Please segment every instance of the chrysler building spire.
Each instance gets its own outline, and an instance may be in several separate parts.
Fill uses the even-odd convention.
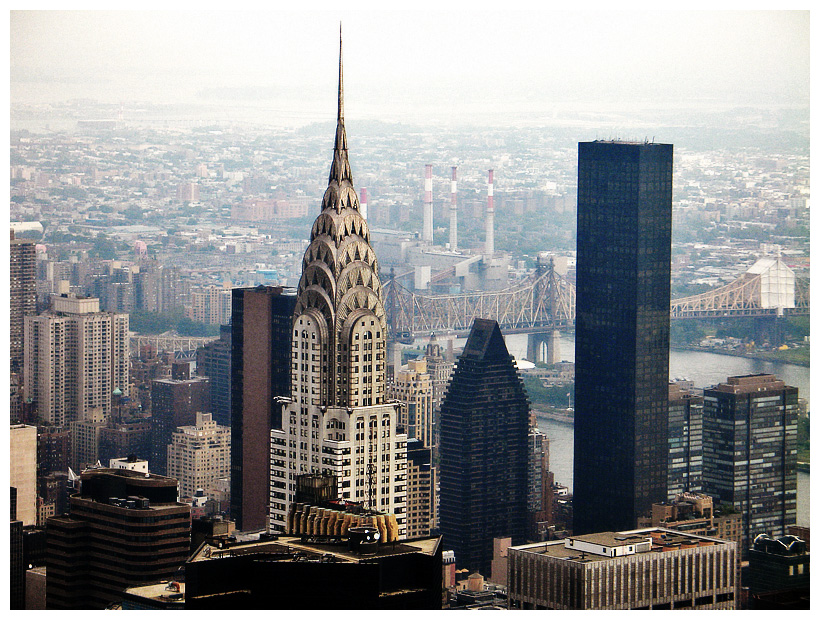
[[[370,241],[369,228],[359,209],[359,201],[353,184],[348,155],[346,131],[344,125],[342,43],[340,31],[340,47],[337,125],[328,184],[322,202],[322,209],[312,227],[309,246],[304,255],[302,276],[298,288],[294,325],[310,325],[319,330],[310,345],[322,345],[322,364],[315,364],[316,374],[301,372],[301,358],[298,372],[293,372],[295,392],[309,387],[316,401],[324,405],[357,406],[384,403],[385,391],[384,367],[380,362],[387,333],[382,287],[378,275],[378,263]],[[365,317],[368,337],[379,341],[379,346],[373,348],[374,357],[369,364],[357,363],[359,356],[351,353],[358,344],[349,340],[364,337],[356,332],[362,328]],[[366,387],[361,385],[361,372],[368,372]]]
[[[329,184],[333,184],[334,180],[339,186],[346,180],[352,191],[352,175],[348,159],[346,130],[344,124],[344,101],[343,68],[341,26],[340,24],[339,70],[337,122],[333,159],[329,177]],[[323,209],[329,206],[336,208],[337,213],[342,206],[337,201],[329,205],[323,202]],[[355,207],[358,211],[358,201],[354,192]]]

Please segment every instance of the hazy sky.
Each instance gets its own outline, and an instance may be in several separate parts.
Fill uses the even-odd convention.
[[[416,119],[427,114],[440,119],[474,117],[505,111],[514,116],[548,116],[569,108],[602,114],[619,112],[632,106],[745,105],[809,105],[809,12],[712,12],[646,11],[618,12],[488,12],[463,9],[435,12],[344,11],[284,12],[177,12],[13,11],[10,16],[11,104],[85,97],[112,102],[225,102],[270,108],[271,112],[295,121],[327,120],[335,105],[339,21],[343,21],[346,110],[348,118]]]

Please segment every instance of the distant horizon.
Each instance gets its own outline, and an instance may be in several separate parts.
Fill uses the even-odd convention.
[[[302,126],[335,117],[339,17],[344,23],[346,118],[436,124],[530,124],[585,114],[601,119],[648,111],[754,109],[807,109],[809,105],[809,11],[520,11],[476,12],[437,11],[265,12],[198,11],[11,11],[10,101],[12,108],[89,98],[106,104],[150,104],[264,111],[270,124]]]

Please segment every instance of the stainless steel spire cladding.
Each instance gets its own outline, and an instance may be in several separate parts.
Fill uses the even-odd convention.
[[[382,360],[387,327],[382,288],[378,275],[378,263],[370,241],[369,228],[359,209],[359,201],[353,183],[349,161],[344,116],[342,44],[340,35],[339,79],[337,124],[333,154],[328,183],[322,202],[322,210],[312,226],[309,246],[303,258],[303,270],[298,289],[298,298],[295,313],[295,331],[300,315],[321,330],[321,376],[310,377],[312,385],[320,385],[319,404],[352,406],[381,403],[384,399],[384,373]],[[356,320],[371,316],[375,330],[367,330],[379,345],[367,361],[374,362],[383,369],[375,372],[373,365],[351,366],[351,343],[347,342],[353,334]],[[369,394],[352,393],[351,382],[362,368],[370,368],[380,379]],[[300,387],[295,379],[293,383],[295,398]],[[295,374],[302,375],[301,368]]]

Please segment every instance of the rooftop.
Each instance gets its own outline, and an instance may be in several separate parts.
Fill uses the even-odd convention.
[[[161,582],[128,588],[124,592],[131,597],[143,598],[168,603],[179,603],[182,607],[184,604],[185,582],[178,582],[165,581]]]
[[[612,532],[601,532],[597,533],[568,537],[574,540],[581,541],[603,546],[612,547],[618,547],[627,544],[632,544],[645,541],[649,534],[638,535],[640,534],[635,534]]]
[[[709,390],[714,391],[740,394],[753,393],[768,390],[781,390],[787,387],[784,381],[780,380],[774,375],[762,373],[739,376],[728,377],[726,382],[717,385]]]
[[[647,553],[668,552],[683,549],[707,546],[735,544],[728,541],[704,536],[690,534],[655,527],[622,532],[604,532],[580,536],[570,537],[572,540],[612,547],[617,547],[646,541],[651,537],[652,545],[644,545],[645,550],[638,548],[636,555]],[[564,547],[567,539],[516,546],[509,549],[557,558],[584,564],[619,560],[622,556],[599,555],[577,549]]]
[[[214,558],[248,555],[269,555],[280,561],[319,561],[360,563],[382,557],[414,553],[433,555],[440,545],[441,537],[432,537],[407,540],[379,545],[375,554],[366,555],[349,551],[347,542],[303,542],[302,537],[290,536],[280,536],[273,540],[260,540],[249,542],[223,542],[222,547],[207,542],[202,544],[189,561],[205,561]]]

